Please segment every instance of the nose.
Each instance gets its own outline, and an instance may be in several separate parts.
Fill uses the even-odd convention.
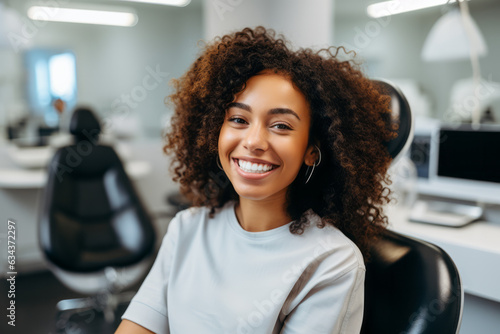
[[[243,144],[245,148],[252,152],[257,151],[266,151],[269,147],[266,129],[262,125],[254,124],[247,129],[246,135],[244,139],[244,143]]]

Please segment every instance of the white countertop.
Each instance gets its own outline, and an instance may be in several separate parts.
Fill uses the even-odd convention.
[[[45,169],[33,169],[11,168],[0,168],[0,188],[9,189],[32,189],[41,188],[45,186],[47,179],[47,173]],[[151,169],[150,163],[146,161],[130,161],[125,163],[125,169],[132,179],[138,179],[148,174]]]

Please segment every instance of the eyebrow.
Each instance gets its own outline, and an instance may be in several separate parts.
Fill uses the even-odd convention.
[[[288,108],[273,108],[268,111],[268,114],[272,115],[279,114],[289,114],[294,116],[299,120],[301,119],[300,118],[297,113],[292,110]],[[227,108],[235,107],[238,108],[245,110],[249,112],[252,112],[252,108],[248,105],[243,103],[237,102],[232,102],[228,104]]]

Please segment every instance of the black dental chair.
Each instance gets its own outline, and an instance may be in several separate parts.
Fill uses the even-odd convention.
[[[361,334],[455,334],[459,332],[463,307],[463,289],[458,270],[449,255],[440,248],[432,244],[387,230],[371,248],[371,260],[366,264],[364,317]],[[390,154],[395,161],[406,149],[413,139],[411,110],[403,94],[393,85],[387,82],[375,81],[381,90],[391,97],[391,118],[387,119],[388,125],[395,123],[398,137],[386,144]]]
[[[108,323],[113,323],[115,316],[115,309],[119,304],[128,302],[136,292],[123,293],[122,291],[130,287],[141,279],[150,266],[155,243],[155,232],[152,221],[145,209],[115,150],[110,146],[100,145],[98,141],[101,128],[98,120],[90,109],[80,108],[75,110],[70,123],[70,131],[74,138],[74,143],[57,150],[48,167],[48,180],[41,201],[41,208],[39,224],[39,243],[50,269],[61,282],[72,290],[92,297],[60,301],[57,305],[58,315],[57,329],[64,329],[72,315],[86,313],[93,315],[100,311]]]

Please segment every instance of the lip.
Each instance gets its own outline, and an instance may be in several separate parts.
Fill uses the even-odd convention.
[[[255,180],[259,180],[264,178],[268,176],[274,172],[279,166],[280,165],[273,164],[264,160],[257,159],[251,158],[241,158],[241,160],[249,161],[249,162],[262,164],[266,164],[273,165],[274,168],[267,172],[263,173],[251,173],[243,171],[239,166],[238,163],[239,158],[233,158],[233,163],[236,170],[238,174],[242,177],[246,179]]]

